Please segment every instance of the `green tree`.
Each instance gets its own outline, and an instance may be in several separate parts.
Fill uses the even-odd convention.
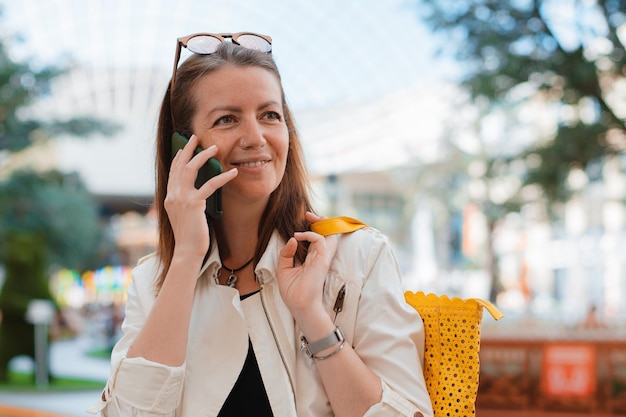
[[[584,169],[601,157],[626,151],[625,111],[620,109],[617,94],[626,76],[626,51],[620,29],[626,21],[626,3],[619,0],[600,0],[592,2],[577,0],[562,2],[546,0],[522,0],[506,2],[495,0],[417,0],[421,16],[426,24],[446,41],[441,53],[450,54],[461,66],[461,84],[482,107],[489,110],[520,106],[531,100],[540,101],[557,114],[557,124],[551,140],[534,143],[520,151],[512,143],[508,151],[519,151],[505,155],[490,155],[491,159],[506,157],[507,161],[531,157],[537,162],[526,166],[523,184],[538,184],[549,202],[561,201],[570,196],[566,181],[572,167]],[[509,133],[515,126],[509,125]]]
[[[28,110],[36,100],[40,99],[50,93],[50,83],[68,70],[54,66],[36,67],[28,62],[16,62],[11,59],[7,46],[6,40],[0,38],[0,157],[6,158],[10,154],[20,151],[44,140],[51,139],[62,134],[71,135],[78,138],[86,138],[96,131],[107,135],[114,133],[119,129],[118,125],[88,116],[78,116],[62,120],[44,120],[32,118]]]
[[[2,313],[2,324],[0,328],[0,380],[7,380],[9,375],[8,365],[12,358],[21,355],[27,355],[35,359],[35,328],[34,324],[25,319],[30,305],[33,300],[46,300],[52,303],[52,295],[50,291],[46,272],[47,258],[47,249],[38,234],[29,232],[6,233],[3,239],[6,249],[2,254],[1,260],[6,269],[5,281],[0,292],[0,309]]]
[[[97,205],[76,174],[67,174],[56,171],[39,172],[29,168],[10,172],[4,168],[0,180],[0,259],[5,271],[5,281],[0,291],[0,310],[3,315],[0,330],[0,379],[6,379],[8,363],[14,357],[21,354],[33,356],[33,325],[25,320],[25,314],[32,299],[51,299],[48,284],[49,269],[52,264],[81,269],[89,266],[102,242]],[[110,134],[117,130],[116,125],[88,116],[79,116],[64,120],[35,118],[32,105],[49,93],[51,82],[66,70],[52,66],[36,67],[29,62],[14,62],[8,52],[6,39],[0,39],[0,169],[8,166],[13,155],[43,141],[52,139],[62,134],[85,138],[95,132]]]
[[[66,266],[80,267],[93,258],[94,244],[100,226],[95,203],[76,174],[65,174],[56,171],[40,172],[28,168],[18,172],[2,172],[3,165],[8,166],[13,156],[41,142],[63,135],[85,138],[96,132],[108,135],[115,133],[119,128],[117,124],[86,115],[61,120],[49,118],[44,120],[35,118],[32,106],[50,93],[50,84],[69,69],[50,65],[35,65],[33,59],[18,63],[11,58],[8,45],[18,46],[19,36],[0,38],[0,170],[4,178],[0,178],[0,256],[6,248],[1,242],[8,232],[33,232],[44,236],[50,252],[50,262]]]
[[[51,171],[41,173],[31,170],[16,171],[6,180],[0,182],[0,254],[8,250],[6,236],[24,234],[35,234],[41,238],[47,248],[49,263],[72,268],[83,269],[93,266],[94,256],[99,249],[102,238],[98,209],[93,199],[77,175]]]
[[[34,343],[34,326],[24,318],[32,301],[42,299],[52,301],[48,279],[51,265],[82,269],[93,265],[94,256],[103,243],[97,208],[92,198],[77,176],[56,171],[38,172],[31,170],[15,171],[11,176],[0,182],[0,259],[5,271],[3,284],[0,290],[0,310],[2,314],[0,329],[0,381],[8,378],[8,365],[11,359],[19,355],[27,355],[35,358]]]
[[[566,181],[573,169],[589,171],[602,164],[603,159],[623,152],[626,148],[625,111],[619,109],[619,93],[626,76],[626,53],[620,29],[626,21],[626,3],[619,0],[582,1],[518,0],[505,2],[497,0],[414,0],[420,17],[442,43],[438,53],[458,63],[460,84],[480,114],[477,125],[472,128],[483,146],[474,156],[484,167],[481,179],[486,191],[482,197],[474,199],[486,215],[489,231],[493,230],[506,213],[519,210],[529,199],[529,195],[543,206],[548,217],[559,213],[553,209],[572,195]],[[499,142],[490,142],[484,132],[486,118],[498,116],[503,126]],[[499,285],[494,248],[490,243],[490,270],[492,274],[492,300],[497,294]],[[492,198],[502,183],[506,183],[509,191],[506,198]],[[521,117],[524,108],[533,107],[537,120],[528,120],[528,113]],[[553,125],[540,124],[551,114],[553,118]],[[534,132],[529,125],[541,126]]]

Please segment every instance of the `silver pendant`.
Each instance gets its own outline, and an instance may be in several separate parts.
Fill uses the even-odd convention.
[[[226,282],[226,285],[232,288],[234,288],[238,278],[237,276],[231,273],[228,278]]]

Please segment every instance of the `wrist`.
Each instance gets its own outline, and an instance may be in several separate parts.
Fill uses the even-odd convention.
[[[321,323],[325,324],[324,329],[326,330],[334,328],[331,317],[321,303],[313,303],[300,310],[293,310],[292,314],[300,328],[304,331],[318,327]]]
[[[336,327],[332,320],[326,311],[322,308],[309,311],[305,314],[294,315],[296,322],[307,340],[314,341],[323,338],[333,331]]]
[[[178,252],[175,250],[170,264],[168,274],[173,273],[178,276],[182,275],[185,276],[192,276],[196,278],[202,266],[203,257],[186,252]]]
[[[176,262],[185,265],[194,265],[198,264],[201,265],[203,260],[206,253],[198,251],[196,248],[187,248],[175,246],[172,258],[172,263]]]

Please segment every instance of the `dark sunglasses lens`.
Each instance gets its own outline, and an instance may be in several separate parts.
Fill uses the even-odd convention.
[[[215,52],[222,40],[211,36],[202,35],[191,38],[187,43],[187,47],[191,52],[202,55],[211,54]]]
[[[262,52],[267,53],[271,52],[271,44],[266,40],[262,37],[250,34],[239,35],[236,40],[239,45],[246,48],[256,50]]]

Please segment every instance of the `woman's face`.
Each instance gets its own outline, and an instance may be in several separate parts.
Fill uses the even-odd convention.
[[[222,165],[224,171],[237,167],[238,176],[222,188],[222,198],[225,206],[234,201],[251,202],[257,200],[267,200],[269,196],[279,185],[285,172],[289,141],[288,129],[284,119],[281,85],[275,75],[262,67],[240,67],[228,65],[201,78],[194,90],[197,111],[192,119],[193,133],[199,138],[202,149],[214,144],[219,148],[216,158]]]

